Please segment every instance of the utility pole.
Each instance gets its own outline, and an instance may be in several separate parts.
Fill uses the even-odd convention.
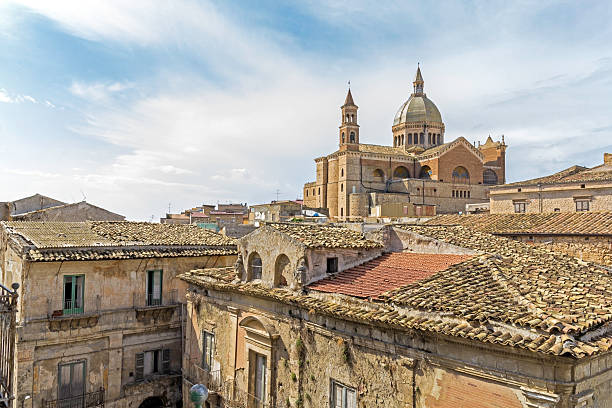
[[[276,200],[278,203],[279,199],[280,191],[278,188],[276,191]]]

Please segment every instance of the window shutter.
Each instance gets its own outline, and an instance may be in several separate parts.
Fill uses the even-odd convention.
[[[166,374],[170,372],[170,349],[163,349],[162,352],[162,372]]]
[[[144,378],[144,353],[136,353],[135,358],[135,380],[138,381],[142,381]]]

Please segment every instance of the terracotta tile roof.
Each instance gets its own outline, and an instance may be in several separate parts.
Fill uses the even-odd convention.
[[[235,240],[194,225],[160,224],[137,222],[12,222],[2,222],[4,229],[13,236],[17,237],[27,255],[31,260],[42,261],[140,258],[214,255],[233,254],[237,253]]]
[[[540,328],[538,324],[545,326],[541,318],[528,319],[530,306],[525,304],[522,309],[527,311],[522,317],[535,329],[508,328],[508,323],[497,322],[485,315],[487,309],[483,307],[480,314],[455,315],[452,307],[437,313],[431,313],[427,307],[428,302],[435,301],[435,298],[429,298],[416,306],[408,308],[393,304],[391,298],[385,303],[374,303],[363,301],[339,303],[335,300],[309,294],[304,294],[283,288],[268,288],[258,283],[238,281],[232,268],[196,270],[179,275],[180,279],[199,287],[263,298],[298,307],[308,312],[302,315],[308,320],[313,314],[322,314],[345,320],[366,324],[373,324],[398,330],[416,330],[438,333],[442,335],[466,338],[475,341],[525,349],[539,353],[568,356],[576,358],[581,358],[608,351],[612,348],[612,334],[606,333],[599,334],[592,332],[589,337],[581,338],[569,331],[565,332],[558,326],[548,332]],[[472,259],[459,265],[478,265],[491,257],[486,256]],[[461,282],[456,291],[449,287],[449,295],[444,298],[453,300],[452,294],[456,294],[466,287],[466,282]],[[480,285],[472,293],[480,293],[480,299],[487,293],[487,285]],[[495,305],[504,299],[494,293],[491,305]],[[474,302],[467,301],[464,310],[474,309]],[[425,290],[430,280],[426,279],[424,283],[416,283]],[[579,311],[586,310],[586,306],[578,302]],[[473,272],[486,270],[486,264]],[[459,295],[452,305],[457,303]]]
[[[454,264],[464,261],[472,257],[461,255],[431,254],[399,253],[389,253],[360,265],[341,272],[331,277],[309,284],[308,288],[316,291],[342,294],[361,298],[376,297],[387,291],[427,278],[438,272],[443,270]]]
[[[358,248],[367,249],[382,248],[382,244],[368,239],[361,233],[347,228],[343,226],[315,224],[291,223],[266,223],[264,228],[272,228],[285,234],[309,248]]]
[[[502,188],[506,186],[522,186],[542,184],[570,183],[574,182],[595,181],[612,181],[612,165],[604,164],[592,168],[588,168],[576,165],[551,175],[533,179],[506,184],[498,187]]]
[[[388,299],[393,302],[430,310],[447,311],[471,320],[490,319],[540,329],[548,333],[556,332],[581,334],[612,319],[612,279],[608,271],[570,256],[552,252],[542,248],[472,230],[461,226],[453,227],[406,226],[401,228],[451,244],[491,254],[475,260],[452,266],[442,274],[437,274],[427,281],[395,291]]]
[[[499,235],[582,235],[612,235],[612,212],[579,212],[573,213],[525,214],[485,214],[463,215],[441,215],[428,220],[423,224],[432,226],[437,225],[449,226],[458,225],[466,226],[479,231],[493,233]]]

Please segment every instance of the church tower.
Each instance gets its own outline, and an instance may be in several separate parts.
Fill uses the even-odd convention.
[[[354,103],[350,88],[349,89],[344,103],[341,107],[341,113],[342,115],[341,124],[339,128],[339,147],[349,150],[357,150],[359,142],[359,126],[357,123],[357,112],[358,108]]]

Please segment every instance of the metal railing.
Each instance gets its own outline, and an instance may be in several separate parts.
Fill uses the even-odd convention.
[[[173,289],[171,290],[165,291],[161,294],[146,293],[133,293],[133,307],[137,308],[148,307],[167,306],[178,305],[178,289]]]
[[[64,300],[63,316],[64,315],[72,315],[83,314],[83,308],[82,301],[72,300]]]
[[[0,284],[0,405],[4,404],[10,406],[15,394],[14,374],[15,352],[16,328],[16,316],[19,284],[13,282],[12,290]]]
[[[104,407],[105,391],[102,387],[97,391],[83,394],[78,396],[53,400],[43,400],[42,403],[43,408],[79,408],[100,407]]]
[[[162,305],[162,301],[161,294],[154,294],[149,293],[147,296],[146,305],[149,306],[160,306]]]

